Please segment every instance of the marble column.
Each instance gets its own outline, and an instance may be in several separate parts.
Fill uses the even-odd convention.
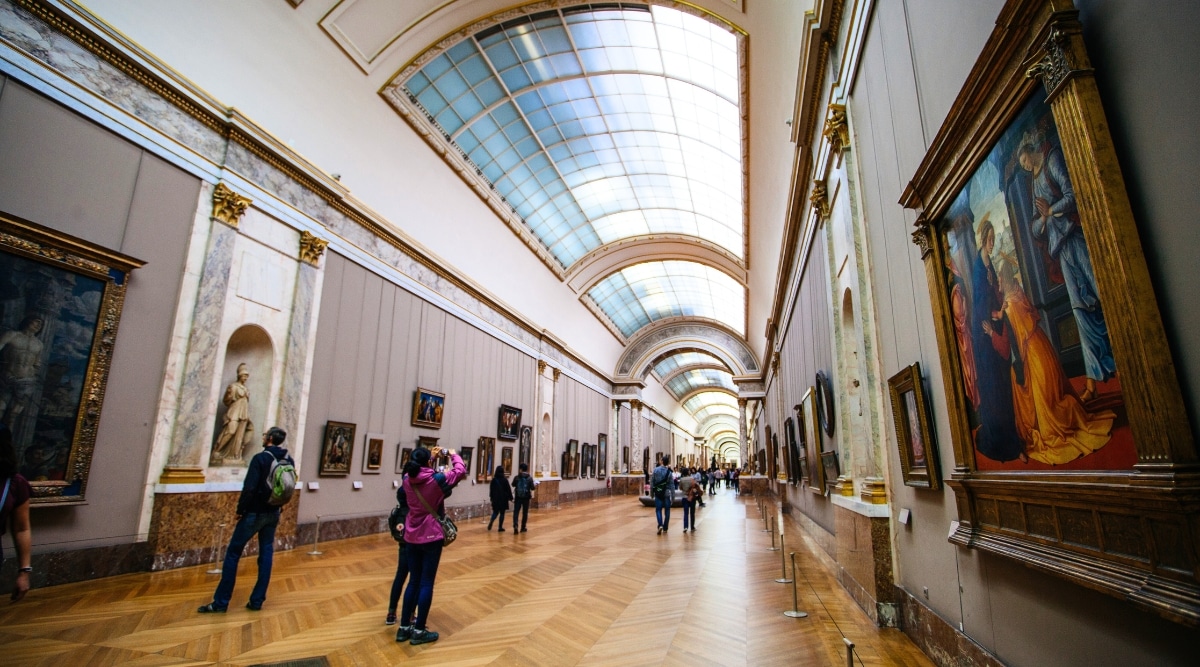
[[[535,391],[535,400],[534,405],[538,408],[534,418],[535,422],[533,426],[535,433],[532,444],[532,451],[530,455],[531,474],[536,478],[544,477],[542,467],[546,446],[542,441],[543,437],[542,430],[542,417],[544,413],[543,396],[543,379],[547,363],[539,358],[536,362],[536,370],[534,379]]]
[[[606,461],[605,464],[610,466],[610,472],[615,473],[621,472],[620,468],[621,454],[621,442],[619,434],[621,401],[615,399],[612,401],[613,407],[613,415],[612,420],[609,453],[610,461]]]
[[[748,452],[746,427],[747,413],[747,399],[743,398],[737,398],[738,410],[738,439],[741,462],[739,467],[745,467],[750,460]]]
[[[644,445],[642,431],[642,409],[643,405],[640,400],[635,399],[630,401],[631,409],[631,459],[630,464],[631,472],[636,472],[643,473],[642,464],[644,458],[643,451]]]
[[[238,222],[252,201],[229,190],[222,182],[213,191],[213,209],[206,257],[200,280],[184,366],[184,375],[179,393],[177,415],[167,461],[159,483],[204,483],[202,457],[211,439],[211,389],[220,351],[219,333],[233,264]]]
[[[305,400],[305,388],[309,377],[310,351],[314,342],[315,322],[315,306],[322,274],[320,259],[328,242],[305,231],[301,231],[299,256],[301,260],[296,279],[296,288],[286,345],[284,368],[276,424],[292,435],[289,439],[296,445],[300,445],[300,435],[303,431],[303,419]]]

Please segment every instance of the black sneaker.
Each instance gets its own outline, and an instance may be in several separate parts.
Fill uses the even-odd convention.
[[[394,611],[390,612],[386,615],[385,621],[385,625],[390,626],[396,624],[397,618]]]
[[[416,645],[434,642],[438,640],[439,634],[436,632],[425,629],[421,629],[413,628],[411,632],[411,640],[409,644]]]
[[[261,611],[262,607],[261,605],[256,605],[249,601],[246,605],[246,609],[253,611]]]
[[[226,607],[216,607],[213,603],[209,603],[209,604],[202,606],[197,609],[198,613],[226,613],[227,609]]]
[[[413,630],[412,626],[401,626],[397,629],[395,640],[398,642],[408,641],[412,636]]]
[[[521,532],[527,532],[527,528],[522,527],[520,531]]]

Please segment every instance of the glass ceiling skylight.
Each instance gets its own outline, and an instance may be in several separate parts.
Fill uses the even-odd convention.
[[[693,369],[682,373],[669,381],[666,388],[677,398],[685,395],[699,388],[722,388],[737,392],[730,373],[712,369]]]
[[[588,295],[627,339],[646,325],[664,318],[676,316],[689,316],[707,318],[721,322],[740,335],[744,333],[745,307],[745,291],[732,277],[712,267],[690,261],[654,261],[627,267],[608,276],[589,291]]]
[[[705,352],[690,351],[676,353],[662,360],[654,366],[653,371],[660,378],[664,378],[676,369],[696,365],[715,365],[724,367],[724,363],[715,356]]]
[[[721,406],[726,407],[732,410],[732,414],[737,415],[738,411],[736,400],[734,397],[724,393],[712,391],[695,395],[683,403],[684,409],[695,416],[701,409],[712,406]],[[698,415],[697,420],[702,420]]]
[[[550,10],[522,17],[479,31],[438,55],[400,84],[407,100],[420,106],[446,140],[452,142],[564,269],[595,248],[617,240],[648,234],[683,234],[715,242],[740,259],[743,255],[743,174],[737,37],[724,27],[669,7],[624,3],[606,3]]]

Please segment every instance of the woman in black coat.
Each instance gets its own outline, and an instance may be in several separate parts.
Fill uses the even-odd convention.
[[[513,498],[512,489],[502,466],[497,466],[490,487],[490,498],[493,510],[487,529],[491,530],[494,523],[498,516],[501,524],[497,532],[504,532],[504,516]]]

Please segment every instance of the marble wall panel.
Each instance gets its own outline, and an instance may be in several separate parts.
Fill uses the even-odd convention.
[[[1002,667],[1003,663],[974,641],[954,628],[931,609],[900,587],[896,587],[895,596],[902,610],[901,629],[933,662],[941,667]]]
[[[531,508],[546,508],[557,507],[560,502],[559,498],[560,480],[543,480],[536,488],[535,496],[531,503]]]
[[[641,475],[610,475],[612,495],[641,495],[645,478]]]
[[[152,564],[148,569],[158,570],[171,569],[220,560],[236,522],[236,509],[240,492],[216,493],[180,493],[156,494],[148,544],[152,552]],[[296,546],[297,517],[299,502],[295,500],[283,508],[276,534],[276,551],[290,550]],[[257,539],[246,546],[243,556],[258,554]]]

